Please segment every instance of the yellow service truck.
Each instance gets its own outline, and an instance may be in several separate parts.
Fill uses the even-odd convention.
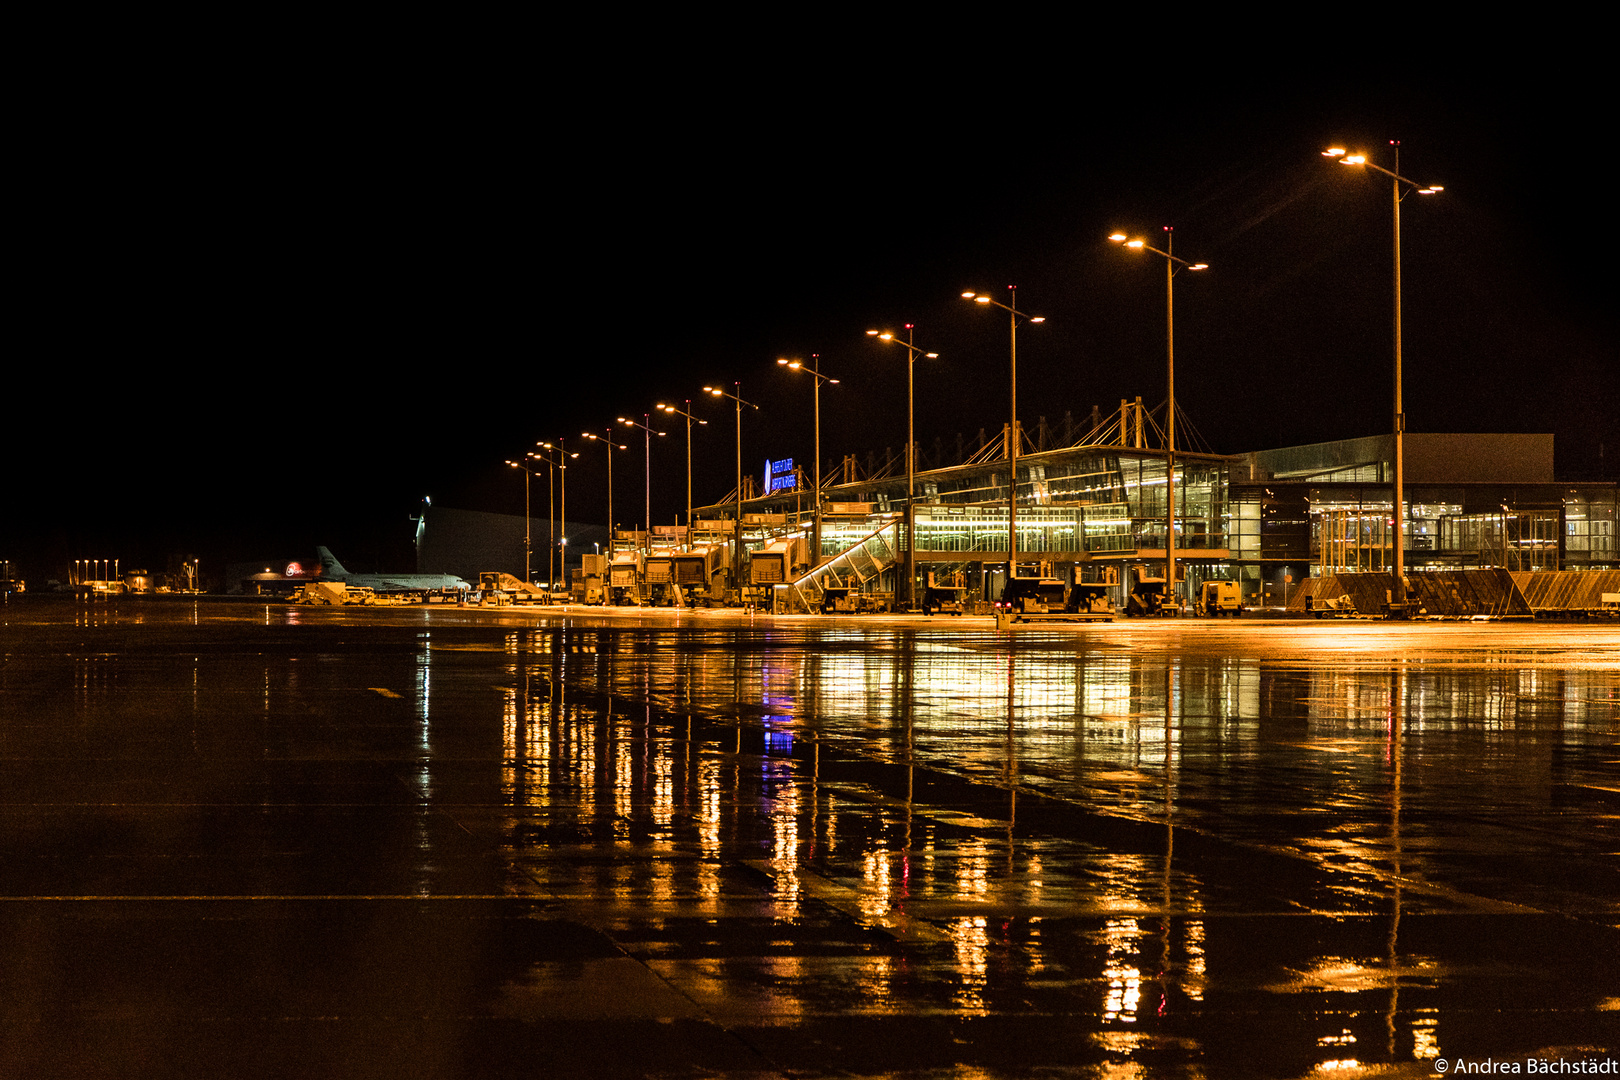
[[[1204,616],[1219,616],[1224,614],[1236,617],[1242,614],[1241,589],[1238,582],[1227,580],[1210,580],[1202,583],[1196,606],[1197,614]]]

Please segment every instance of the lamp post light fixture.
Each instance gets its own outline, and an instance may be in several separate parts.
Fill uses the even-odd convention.
[[[1175,274],[1181,270],[1201,271],[1209,268],[1206,262],[1193,263],[1173,255],[1173,226],[1164,226],[1166,248],[1162,250],[1151,246],[1141,239],[1131,239],[1121,232],[1110,234],[1109,240],[1133,251],[1147,251],[1164,257],[1166,268],[1167,369],[1166,478],[1167,505],[1166,510],[1166,598],[1172,602],[1176,599],[1175,554],[1175,521],[1176,491],[1174,465],[1176,407],[1174,389],[1174,345],[1173,282]]]
[[[741,584],[740,580],[741,566],[743,498],[741,458],[741,409],[746,405],[758,412],[759,406],[740,398],[740,381],[734,381],[734,392],[728,392],[722,387],[704,386],[704,391],[716,397],[728,398],[734,401],[736,416],[736,506],[734,529],[732,582],[740,597]]]
[[[556,530],[555,519],[556,499],[555,462],[546,457],[531,451],[525,456],[529,459],[540,461],[548,464],[548,592],[554,572],[554,557]]]
[[[705,427],[708,421],[697,418],[690,413],[691,399],[685,399],[686,410],[673,405],[660,403],[655,407],[666,414],[684,417],[686,421],[687,443],[686,527],[687,551],[691,548],[693,536],[692,505],[692,426],[694,422]]]
[[[1370,168],[1392,178],[1393,233],[1393,308],[1394,368],[1393,429],[1394,449],[1392,497],[1393,589],[1390,599],[1391,618],[1404,618],[1407,610],[1407,589],[1405,575],[1404,546],[1405,518],[1404,489],[1403,438],[1405,424],[1402,396],[1402,320],[1401,203],[1406,195],[1415,190],[1419,195],[1434,195],[1445,189],[1438,185],[1421,185],[1399,174],[1399,142],[1392,139],[1395,169],[1386,169],[1370,161],[1365,153],[1349,153],[1343,148],[1330,148],[1322,152],[1322,156],[1346,165]]]
[[[813,480],[814,488],[812,528],[812,567],[819,565],[822,559],[821,542],[822,501],[821,464],[819,433],[819,389],[823,383],[838,385],[840,380],[819,373],[819,354],[811,354],[811,361],[808,367],[800,360],[778,359],[777,364],[796,371],[804,371],[811,375],[813,380],[814,456]]]
[[[633,418],[619,417],[618,422],[626,426],[643,430],[645,434],[645,451],[644,472],[645,494],[644,522],[645,536],[644,550],[650,554],[651,546],[652,525],[650,515],[650,439],[655,434],[663,438],[665,432],[653,430],[649,425],[650,414],[644,414],[643,421],[637,422]]]
[[[915,607],[914,481],[915,465],[914,398],[914,365],[919,356],[937,360],[939,353],[922,350],[914,344],[914,324],[906,323],[907,339],[901,342],[891,331],[867,330],[866,334],[879,340],[897,343],[908,350],[907,383],[908,409],[907,442],[906,446],[907,492],[905,507],[905,547],[904,570],[906,582],[905,604],[908,611]]]
[[[986,295],[970,291],[963,292],[961,297],[982,305],[993,305],[1009,312],[1010,328],[1010,421],[1007,440],[1009,471],[1009,489],[1008,510],[1009,514],[1008,553],[1008,587],[1015,572],[1017,548],[1016,517],[1017,493],[1017,460],[1021,447],[1021,434],[1017,417],[1017,378],[1016,355],[1017,330],[1020,318],[1034,324],[1044,323],[1044,316],[1033,316],[1016,309],[1016,286],[1008,286],[1011,302],[1004,304]]]
[[[567,543],[565,538],[558,535],[566,531],[566,460],[578,457],[578,453],[568,453],[562,447],[560,443],[538,442],[536,446],[554,453],[556,457],[531,451],[528,456],[552,466],[558,498],[554,504],[556,510],[550,546],[551,553],[548,559],[548,594],[555,585],[557,553],[560,545]],[[561,570],[566,574],[565,562]],[[556,472],[562,472],[558,478]]]
[[[525,584],[531,583],[531,555],[532,547],[530,527],[530,479],[534,472],[526,465],[517,461],[507,460],[506,464],[511,467],[519,469],[524,472],[525,512],[524,565],[524,578]]]
[[[627,444],[617,444],[613,439],[614,429],[608,428],[606,438],[590,432],[582,432],[582,437],[601,443],[607,448],[607,508],[610,557],[612,552],[614,532],[612,462],[612,454],[614,450],[628,450]]]

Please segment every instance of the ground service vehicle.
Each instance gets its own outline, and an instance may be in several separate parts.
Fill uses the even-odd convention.
[[[943,578],[935,572],[930,570],[926,575],[922,601],[922,608],[925,615],[944,613],[959,615],[964,614],[966,589],[960,570]]]
[[[1016,614],[1045,614],[1063,611],[1067,600],[1067,591],[1064,581],[1051,575],[1049,563],[1016,564],[1004,588],[998,607]]]
[[[504,572],[479,572],[479,591],[481,604],[498,605],[542,602],[545,597],[543,590],[512,575]]]
[[[378,595],[370,586],[351,585],[344,582],[317,581],[305,584],[290,597],[294,603],[313,605],[344,605],[373,603]]]
[[[892,605],[892,596],[887,593],[861,593],[858,588],[850,586],[825,586],[823,590],[821,610],[823,614],[870,614],[888,611]]]
[[[1113,581],[1077,582],[1070,590],[1065,609],[1065,613],[1113,617],[1117,612],[1109,590],[1113,587]]]
[[[1166,587],[1166,580],[1162,574],[1156,574],[1147,567],[1137,567],[1132,570],[1137,582],[1126,600],[1126,614],[1132,616],[1172,616],[1181,614],[1179,603]]]
[[[572,579],[570,583],[570,598],[573,602],[591,605],[600,605],[605,603],[605,586],[604,579],[609,559],[605,556],[592,553],[583,555],[581,568],[572,572]]]
[[[1348,595],[1340,595],[1335,597],[1319,598],[1309,596],[1305,597],[1305,610],[1318,619],[1333,617],[1349,617],[1358,614],[1354,602]]]
[[[1011,617],[1012,621],[1075,621],[1110,620],[1117,615],[1110,593],[1114,580],[1110,569],[1103,581],[1077,581],[1070,586],[1052,574],[1050,564],[1041,563],[1020,567],[1023,572],[1010,577],[1001,602],[997,604],[998,611]]]
[[[1217,616],[1225,614],[1236,617],[1242,615],[1241,590],[1238,582],[1225,580],[1203,581],[1199,594],[1196,607],[1197,614],[1205,616]]]

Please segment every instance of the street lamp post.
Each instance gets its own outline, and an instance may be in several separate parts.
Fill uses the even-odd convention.
[[[577,452],[570,454],[563,449],[560,443],[539,442],[535,445],[558,455],[556,459],[544,454],[531,452],[528,456],[543,461],[553,467],[553,477],[560,471],[562,475],[555,480],[559,496],[555,521],[561,524],[560,530],[555,523],[552,528],[551,553],[548,559],[548,592],[555,588],[557,553],[560,545],[566,543],[566,536],[559,537],[557,533],[566,531],[566,460],[579,457]],[[566,575],[565,559],[562,569]]]
[[[1020,318],[1035,324],[1044,323],[1044,317],[1031,315],[1016,310],[1016,286],[1008,286],[1012,302],[1006,305],[985,295],[969,291],[962,293],[962,297],[978,304],[1000,307],[1009,313],[1011,362],[1010,421],[1008,432],[1009,494],[1008,586],[1014,574],[1017,549],[1016,522],[1017,487],[1017,460],[1021,447],[1021,435],[1017,418],[1017,399],[1016,334]]]
[[[686,527],[687,550],[691,549],[693,537],[692,502],[692,426],[694,422],[705,427],[708,421],[694,417],[689,411],[692,400],[685,399],[686,410],[673,405],[660,403],[656,407],[667,414],[682,416],[686,421],[687,444]]]
[[[556,490],[555,475],[556,463],[549,458],[531,451],[527,454],[527,458],[544,462],[548,467],[548,593],[554,580],[554,556],[556,532],[555,518],[556,500]]]
[[[531,580],[531,555],[532,547],[530,527],[530,478],[533,472],[527,466],[517,461],[507,460],[506,465],[522,470],[524,474],[525,506],[524,571],[524,580],[527,585]]]
[[[653,430],[646,421],[650,420],[650,414],[644,414],[643,422],[637,422],[633,418],[619,417],[618,422],[626,426],[643,430],[645,434],[645,452],[644,471],[645,493],[645,534],[644,548],[650,555],[651,545],[652,525],[650,515],[650,439],[655,434],[663,438],[665,432]]]
[[[819,354],[812,354],[810,367],[806,368],[801,360],[778,359],[777,363],[790,369],[807,371],[813,377],[814,457],[813,482],[814,490],[812,529],[812,567],[820,564],[822,557],[821,544],[822,494],[819,430],[819,390],[822,383],[839,384],[839,380],[819,373]]]
[[[1166,598],[1172,601],[1176,599],[1175,555],[1175,519],[1176,491],[1174,467],[1175,437],[1174,354],[1173,283],[1174,275],[1181,269],[1199,271],[1209,268],[1207,263],[1192,263],[1173,255],[1173,228],[1165,225],[1166,249],[1161,250],[1148,245],[1141,239],[1128,239],[1125,234],[1116,232],[1108,238],[1132,250],[1145,250],[1164,257],[1166,266],[1167,366],[1166,483],[1167,498],[1166,519]]]
[[[614,450],[627,450],[627,444],[616,444],[613,440],[614,429],[609,428],[607,438],[588,432],[581,433],[584,438],[599,442],[605,445],[607,454],[607,510],[610,556],[612,552],[614,530],[612,464],[612,454]]]
[[[1390,177],[1392,181],[1393,233],[1393,336],[1394,340],[1393,453],[1392,531],[1394,588],[1390,600],[1390,613],[1393,618],[1404,618],[1407,607],[1404,552],[1404,486],[1403,437],[1405,424],[1402,397],[1402,313],[1400,204],[1405,196],[1415,189],[1420,195],[1432,195],[1445,190],[1439,185],[1421,185],[1399,174],[1399,142],[1393,139],[1395,170],[1386,169],[1369,161],[1365,154],[1349,154],[1342,148],[1328,148],[1321,155],[1346,165],[1365,166]]]
[[[743,499],[741,457],[741,410],[744,404],[758,412],[759,406],[740,398],[740,381],[733,381],[735,393],[726,391],[721,387],[704,387],[705,392],[717,397],[729,398],[735,402],[736,422],[736,509],[734,528],[732,582],[740,597],[741,584],[740,580],[741,566]]]
[[[914,345],[914,324],[906,323],[907,341],[900,341],[889,331],[867,330],[867,335],[883,341],[897,343],[908,350],[908,419],[906,453],[907,477],[907,497],[905,505],[905,543],[904,572],[906,581],[905,604],[908,611],[915,607],[914,481],[915,463],[914,402],[914,365],[919,355],[932,359],[938,358],[938,352],[927,352]]]

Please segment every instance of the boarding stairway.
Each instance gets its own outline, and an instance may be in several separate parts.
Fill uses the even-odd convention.
[[[819,613],[822,609],[826,588],[848,588],[854,591],[864,591],[866,585],[899,560],[900,554],[898,541],[900,520],[896,518],[863,537],[832,558],[786,585],[784,609],[789,612]]]

